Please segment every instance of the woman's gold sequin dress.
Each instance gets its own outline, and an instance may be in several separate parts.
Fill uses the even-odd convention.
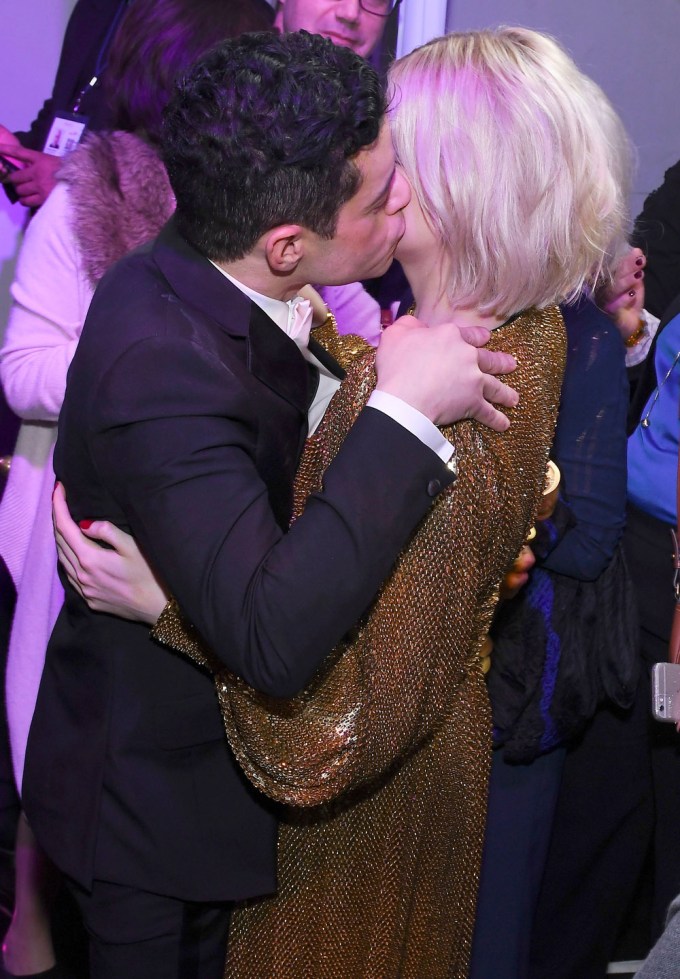
[[[520,405],[508,412],[512,427],[501,435],[469,420],[443,431],[457,449],[459,475],[454,485],[438,497],[358,628],[331,656],[314,682],[291,702],[264,698],[224,671],[216,679],[229,742],[251,782],[271,797],[283,803],[279,843],[278,896],[239,907],[232,918],[226,979],[463,979],[467,976],[484,827],[490,748],[490,710],[478,653],[489,626],[501,577],[515,558],[533,522],[554,431],[564,360],[563,324],[558,309],[528,311],[494,333],[489,346],[513,353],[520,363],[510,382],[520,392]],[[372,351],[353,362],[317,433],[308,441],[296,481],[297,513],[310,493],[320,490],[323,474],[375,384]],[[211,661],[171,607],[156,626],[156,637],[202,662]],[[333,354],[360,343],[342,337],[329,345]]]

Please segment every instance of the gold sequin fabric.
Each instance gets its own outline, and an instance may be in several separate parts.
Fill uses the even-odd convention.
[[[514,353],[520,364],[511,381],[520,393],[520,405],[509,411],[512,427],[501,435],[469,420],[443,431],[456,448],[460,470],[455,485],[437,497],[365,618],[305,691],[284,704],[260,696],[226,673],[216,679],[229,742],[250,781],[273,798],[284,803],[279,839],[279,883],[278,896],[239,907],[232,918],[226,979],[463,979],[467,977],[484,828],[490,745],[490,712],[479,656],[497,598],[499,581],[517,554],[534,520],[554,431],[564,359],[563,324],[558,310],[529,311],[494,333],[489,346]],[[372,352],[353,362],[318,431],[307,445],[296,482],[296,507],[299,514],[308,495],[320,488],[322,475],[372,390],[375,381]],[[177,631],[177,616],[171,613],[165,627]],[[189,640],[183,648],[201,657]]]

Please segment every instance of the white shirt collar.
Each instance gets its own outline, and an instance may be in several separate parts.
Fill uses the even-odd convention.
[[[235,278],[214,262],[210,260],[213,265],[235,286],[255,303],[272,319],[274,323],[288,335],[292,321],[294,306],[303,298],[298,296],[286,302],[264,295],[252,289]]]
[[[293,321],[293,308],[302,297],[297,297],[287,302],[263,295],[248,287],[236,279],[215,263],[211,262],[221,273],[265,312],[279,328],[288,334]],[[312,435],[320,423],[329,401],[340,385],[339,379],[322,364],[306,346],[300,350],[306,360],[313,364],[319,372],[320,378],[316,394],[308,413],[308,433]]]

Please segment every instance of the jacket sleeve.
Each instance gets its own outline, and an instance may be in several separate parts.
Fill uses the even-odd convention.
[[[564,309],[568,341],[567,361],[555,439],[552,455],[561,470],[565,497],[574,521],[541,564],[547,569],[582,580],[594,580],[607,566],[621,537],[625,521],[626,491],[626,435],[625,422],[628,403],[628,387],[625,369],[624,349],[617,331],[608,319],[591,302],[582,302],[578,307]]]
[[[56,421],[63,401],[67,371],[80,334],[92,291],[81,269],[80,256],[71,228],[68,192],[64,185],[58,185],[29,225],[19,257],[15,280],[11,288],[13,301],[0,357],[0,376],[9,405],[18,416],[26,420]]]
[[[274,696],[291,696],[305,685],[325,657],[368,606],[407,539],[438,493],[452,478],[447,468],[429,448],[387,416],[368,407],[362,412],[339,453],[326,472],[323,490],[310,498],[303,514],[285,534],[274,519],[266,487],[254,465],[257,430],[248,397],[219,359],[187,339],[153,338],[138,342],[111,365],[97,390],[90,441],[93,458],[102,478],[124,512],[132,532],[184,612],[224,665],[254,688]]]

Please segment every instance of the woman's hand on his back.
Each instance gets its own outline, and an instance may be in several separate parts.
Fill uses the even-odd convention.
[[[53,519],[59,560],[71,585],[92,610],[107,613],[129,620],[155,624],[167,601],[168,597],[131,536],[107,521],[82,521],[79,526],[72,520],[67,504],[63,486],[57,483],[53,496]]]

